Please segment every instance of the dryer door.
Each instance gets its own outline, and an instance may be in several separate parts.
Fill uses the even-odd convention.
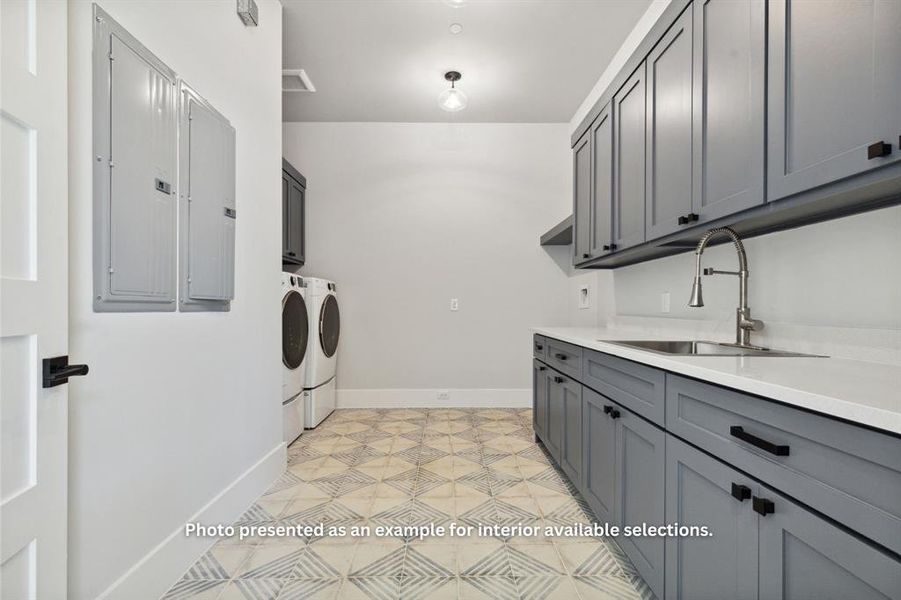
[[[306,352],[308,341],[309,327],[306,303],[300,293],[292,289],[283,299],[282,326],[283,330],[282,349],[284,365],[290,369],[297,369],[302,363]]]
[[[333,356],[336,352],[339,339],[340,327],[340,317],[338,305],[336,298],[333,294],[328,294],[323,301],[320,312],[319,329],[320,342],[324,355],[329,358]]]

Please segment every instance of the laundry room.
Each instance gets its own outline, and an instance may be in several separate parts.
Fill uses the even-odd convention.
[[[901,1],[880,0],[0,0],[0,600],[427,600],[432,599],[901,600],[901,150]]]

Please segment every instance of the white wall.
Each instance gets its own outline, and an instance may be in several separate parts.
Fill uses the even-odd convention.
[[[259,0],[260,28],[245,28],[236,16],[234,1],[100,0],[101,6],[228,117],[237,131],[236,298],[229,313],[98,314],[92,313],[91,52],[91,2],[80,0],[70,4],[69,24],[70,164],[70,290],[71,356],[90,365],[90,375],[70,383],[70,535],[69,539],[70,599],[93,599],[116,583],[109,595],[116,598],[157,598],[203,550],[205,542],[187,541],[178,534],[183,523],[197,513],[213,521],[232,519],[263,491],[284,466],[280,411],[280,124],[281,6],[274,0]]]
[[[572,298],[568,292],[568,273],[538,243],[539,235],[569,214],[571,207],[571,167],[567,124],[495,124],[289,123],[284,125],[284,156],[308,178],[306,267],[300,273],[337,280],[342,317],[342,333],[338,364],[338,388],[370,390],[498,389],[522,391],[530,386],[530,326],[542,323],[566,324]],[[450,298],[459,298],[459,312],[449,311]],[[452,393],[451,404],[470,396]],[[434,399],[434,393],[423,391],[417,398]],[[343,399],[364,398],[359,394],[343,394]]]
[[[901,206],[871,212],[745,240],[750,270],[749,301],[754,316],[765,321],[767,328],[755,337],[760,343],[770,339],[774,345],[807,343],[806,349],[872,360],[898,361],[901,355],[901,271],[897,265],[901,252]],[[738,283],[735,277],[715,276],[703,278],[705,308],[689,308],[687,304],[694,268],[694,252],[614,270],[616,312],[618,316],[699,320],[719,324],[718,331],[732,336],[735,309],[738,302]],[[733,271],[738,263],[731,243],[709,248],[703,255],[703,265]],[[661,293],[671,292],[671,314],[665,315],[660,311]]]

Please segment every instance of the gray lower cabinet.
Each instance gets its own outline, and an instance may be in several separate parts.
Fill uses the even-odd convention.
[[[617,407],[611,414],[616,423],[616,496],[614,502],[614,521],[619,527],[663,524],[665,520],[664,504],[665,488],[665,432],[626,409]],[[664,537],[643,537],[621,537],[617,540],[651,589],[659,597],[663,595],[664,573]]]
[[[549,369],[547,377],[547,398],[548,412],[546,435],[543,439],[548,450],[555,459],[560,462],[564,429],[564,390],[563,383],[567,381],[565,377]]]
[[[760,499],[772,502],[772,513],[759,517],[759,598],[767,600],[826,599],[884,600],[901,598],[901,563],[853,535],[785,497],[769,490],[762,490]]]
[[[614,514],[614,503],[616,495],[616,421],[610,414],[617,404],[590,389],[583,386],[583,427],[582,438],[584,470],[582,490],[586,500],[598,519],[603,522],[613,522]]]
[[[646,97],[645,64],[642,64],[613,97],[614,143],[613,249],[619,250],[645,242],[645,157]]]
[[[901,111],[901,4],[895,0],[863,0],[852,2],[840,0],[771,0],[769,4],[768,67],[768,201],[774,200],[896,162],[900,159],[898,122]]]
[[[694,75],[693,82],[693,164],[691,212],[697,215],[700,222],[718,219],[764,203],[764,139],[766,12],[766,0],[696,0],[693,4]]]
[[[560,385],[562,392],[561,397],[563,405],[563,437],[561,441],[561,447],[560,464],[566,474],[577,487],[581,486],[582,478],[582,461],[583,457],[582,444],[582,385],[577,381],[568,378]]]
[[[751,497],[759,494],[759,486],[755,481],[668,434],[666,438],[666,522],[687,525],[706,525],[714,535],[707,537],[666,538],[665,599],[670,600],[756,600],[758,596],[757,560],[758,554],[758,515],[751,508]]]
[[[693,66],[692,11],[690,5],[671,27],[647,57],[647,70],[646,225],[647,239],[654,239],[676,231],[694,221],[689,215],[692,211],[692,80]]]
[[[546,438],[548,419],[548,368],[539,361],[536,358],[533,362],[533,425],[536,435],[543,439]]]
[[[586,133],[573,149],[573,181],[574,207],[573,263],[577,264],[591,257],[590,253],[591,239],[590,231],[591,227],[591,155],[590,132]]]

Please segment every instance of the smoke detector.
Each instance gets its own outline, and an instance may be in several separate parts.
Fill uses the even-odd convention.
[[[315,87],[304,69],[290,69],[282,71],[282,88],[283,92],[316,92]]]

